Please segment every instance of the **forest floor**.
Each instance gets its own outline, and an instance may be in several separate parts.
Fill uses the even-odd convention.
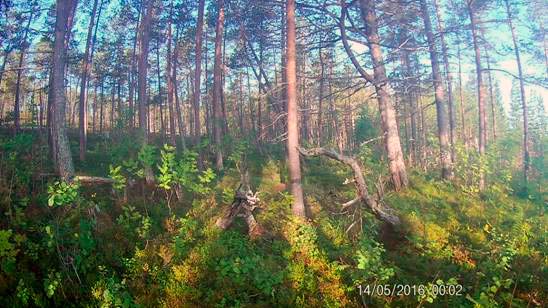
[[[351,171],[340,163],[322,158],[303,159],[303,183],[309,218],[305,223],[293,218],[290,210],[291,198],[283,181],[287,175],[281,146],[266,146],[258,151],[252,146],[237,148],[228,156],[225,171],[215,174],[197,172],[192,153],[182,154],[159,146],[148,153],[139,152],[139,143],[129,136],[90,136],[88,156],[85,163],[78,162],[76,137],[71,138],[77,173],[114,178],[116,185],[84,185],[56,183],[46,175],[51,169],[45,140],[36,133],[26,133],[13,137],[4,132],[0,136],[0,204],[5,215],[0,220],[0,305],[7,307],[25,306],[178,307],[291,307],[384,307],[499,307],[530,307],[546,305],[548,296],[548,240],[546,206],[544,202],[518,198],[495,184],[480,195],[439,179],[436,174],[412,170],[409,188],[397,193],[386,187],[381,201],[394,208],[403,224],[398,230],[387,229],[362,206],[342,213],[341,204],[355,198],[354,186],[343,183],[352,176]],[[238,166],[243,156],[248,163],[251,186],[261,199],[254,214],[265,233],[259,237],[250,239],[244,219],[239,219],[225,232],[214,225],[230,205],[240,181]],[[158,184],[148,187],[139,177],[140,163],[153,166]],[[383,163],[373,166],[370,159],[364,162],[364,171],[373,189]],[[174,182],[181,186],[183,194],[177,198],[173,188]],[[174,176],[166,170],[179,171]]]

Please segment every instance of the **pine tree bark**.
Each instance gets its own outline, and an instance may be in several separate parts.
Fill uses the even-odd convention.
[[[139,33],[141,18],[142,5],[139,5],[138,10],[137,23],[135,29],[135,37],[133,42],[133,46],[131,58],[131,62],[130,69],[128,73],[128,101],[130,116],[130,128],[134,129],[135,123],[135,110],[134,105],[135,83],[136,67],[135,67],[137,52],[137,44],[139,40]]]
[[[139,110],[139,129],[140,135],[143,146],[148,146],[147,111],[147,105],[148,101],[147,92],[147,76],[148,60],[149,46],[150,26],[154,10],[154,1],[146,2],[144,16],[140,26],[140,49],[138,63],[138,88]],[[152,184],[154,181],[154,176],[151,167],[148,165],[145,169],[145,177],[147,184]]]
[[[287,83],[286,90],[287,88],[287,141],[288,161],[291,193],[294,199],[292,210],[293,214],[299,217],[306,217],[302,185],[301,182],[301,174],[299,154],[299,139],[297,97],[296,56],[296,32],[295,9],[295,0],[286,0],[286,23],[287,27],[286,36],[286,66],[285,70]]]
[[[438,136],[440,147],[440,160],[442,172],[441,173],[443,179],[452,179],[452,167],[451,156],[449,148],[449,127],[448,123],[445,96],[439,64],[439,60],[437,52],[430,18],[427,5],[426,0],[421,0],[420,2],[421,10],[425,28],[431,62],[434,92],[437,116]]]
[[[172,61],[173,57],[172,52],[172,21],[173,3],[171,0],[170,5],[170,10],[167,33],[167,53],[166,57],[167,61],[166,67],[167,93],[169,116],[170,142],[173,146],[177,146],[176,137],[175,121],[174,106],[174,85],[172,71]]]
[[[87,90],[88,76],[91,64],[90,51],[92,44],[92,36],[98,4],[98,0],[94,0],[89,23],[83,62],[82,67],[80,92],[79,101],[79,137],[80,141],[79,148],[79,156],[81,161],[85,161],[85,157],[87,145],[87,111],[88,107],[87,100]]]
[[[478,39],[477,18],[473,7],[473,2],[469,2],[467,8],[471,23],[472,37],[475,56],[477,87],[478,104],[479,126],[479,142],[478,149],[481,160],[484,157],[486,145],[486,135],[487,133],[486,128],[485,97],[485,91],[482,74],[481,53]],[[485,189],[485,175],[481,167],[480,169],[479,180],[479,190],[482,191]]]
[[[194,83],[193,103],[194,133],[194,144],[196,147],[199,143],[201,134],[200,113],[200,96],[201,92],[200,88],[201,76],[202,48],[203,25],[204,11],[205,0],[199,0],[198,10],[197,25],[195,40],[195,60]],[[198,167],[203,170],[203,155],[200,150],[198,161]]]
[[[462,80],[462,75],[461,52],[460,44],[461,44],[459,37],[457,35],[457,47],[458,69],[458,73],[459,95],[459,100],[461,120],[462,131],[461,132],[461,137],[463,142],[466,147],[468,146],[468,140],[466,132],[466,122],[465,115],[464,100]]]
[[[15,95],[14,110],[14,118],[15,134],[20,130],[20,94],[21,83],[23,71],[23,66],[24,58],[27,47],[27,40],[28,34],[33,16],[33,12],[31,12],[26,25],[24,32],[23,38],[21,42],[18,66],[17,74]]]
[[[436,11],[436,15],[438,23],[439,35],[441,43],[442,49],[442,53],[446,78],[448,101],[449,131],[449,135],[451,154],[451,162],[454,163],[455,161],[455,132],[456,128],[455,119],[455,113],[453,89],[453,82],[452,73],[450,68],[449,55],[447,43],[445,39],[445,31],[446,31],[442,15],[440,9],[439,0],[433,0],[434,6]]]
[[[517,33],[513,24],[512,19],[513,18],[510,4],[508,0],[505,0],[505,4],[507,16],[507,23],[511,31],[513,45],[517,64],[518,68],[518,73],[520,89],[520,96],[522,105],[523,123],[523,167],[524,185],[525,189],[527,189],[530,160],[529,148],[528,141],[529,137],[528,110],[526,98],[525,93],[525,89],[523,77],[523,72],[521,60],[521,55],[518,43]]]
[[[215,50],[214,69],[214,82],[213,105],[213,131],[215,147],[216,161],[216,170],[223,170],[223,159],[222,136],[224,123],[223,119],[222,96],[222,52],[222,47],[224,27],[224,18],[225,14],[224,9],[224,0],[217,0],[218,13],[216,25]]]
[[[51,108],[51,121],[49,121],[51,137],[51,151],[54,164],[56,171],[63,181],[69,181],[74,177],[74,168],[65,126],[65,113],[66,99],[64,85],[64,80],[67,48],[65,44],[71,30],[71,25],[72,15],[77,2],[76,0],[57,0],[56,7],[55,38],[53,52],[52,67],[50,81],[51,88],[49,92],[48,103]]]
[[[375,3],[371,0],[360,0],[360,5],[361,15],[365,25],[370,54],[374,69],[374,85],[378,98],[383,130],[385,133],[385,145],[388,156],[391,179],[396,191],[408,185],[408,178],[401,145],[394,106],[388,90],[389,86],[386,74],[381,46],[380,37],[378,33],[377,18],[375,10]]]

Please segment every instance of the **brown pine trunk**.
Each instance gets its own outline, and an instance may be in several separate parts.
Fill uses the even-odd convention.
[[[163,99],[161,84],[161,79],[160,56],[160,40],[161,39],[157,38],[156,52],[157,76],[158,93],[159,103],[159,113],[160,133],[162,144],[165,143],[165,133],[166,133],[164,120]]]
[[[511,31],[517,65],[518,65],[518,73],[520,88],[520,96],[522,105],[523,123],[523,163],[524,187],[526,188],[528,183],[528,179],[529,167],[530,163],[529,161],[530,157],[529,153],[528,136],[528,111],[523,78],[523,71],[522,67],[520,50],[518,44],[518,40],[515,28],[512,22],[512,17],[511,8],[508,0],[505,0],[505,3],[507,15],[507,22],[509,27]]]
[[[134,104],[135,84],[136,66],[135,68],[137,48],[137,44],[139,40],[139,27],[141,20],[141,12],[142,10],[140,5],[138,11],[137,22],[135,30],[135,36],[133,44],[132,54],[131,59],[131,64],[128,79],[128,96],[129,94],[128,100],[130,116],[130,128],[134,129],[135,123],[135,111]]]
[[[391,179],[396,191],[408,185],[408,180],[404,158],[400,141],[399,132],[396,120],[396,113],[389,92],[388,80],[386,74],[382,52],[380,44],[380,39],[377,28],[377,20],[374,1],[369,0],[360,0],[361,15],[366,27],[366,32],[369,45],[369,51],[374,69],[374,85],[378,98],[382,124],[385,134],[385,144],[388,156]]]
[[[469,3],[467,7],[471,23],[472,36],[475,55],[477,86],[478,104],[479,126],[479,141],[478,150],[480,155],[480,159],[484,157],[486,144],[486,124],[485,101],[485,90],[482,77],[481,54],[478,38],[477,21],[474,10],[471,5],[474,5]],[[485,176],[481,167],[479,177],[479,190],[483,191],[485,187]]]
[[[217,170],[223,170],[223,159],[222,140],[223,124],[222,95],[222,40],[224,25],[224,0],[217,0],[218,12],[216,27],[215,48],[214,71],[214,83],[213,106],[213,130],[216,158],[216,166]]]
[[[176,146],[175,114],[174,113],[174,90],[172,68],[172,55],[171,51],[172,47],[172,19],[171,19],[173,8],[173,2],[170,2],[170,11],[168,27],[167,32],[167,53],[166,57],[167,61],[166,68],[167,92],[167,96],[169,113],[169,118],[170,140],[172,145]]]
[[[74,168],[65,126],[65,112],[66,100],[64,86],[64,79],[66,59],[66,52],[65,43],[68,37],[67,33],[71,31],[71,24],[73,9],[76,5],[76,0],[57,0],[56,9],[55,35],[50,83],[51,87],[49,93],[48,102],[51,107],[51,121],[47,123],[50,125],[51,141],[51,151],[55,169],[63,181],[70,181],[74,175]]]
[[[15,98],[14,107],[14,119],[15,133],[19,132],[20,126],[20,93],[21,81],[23,72],[23,68],[24,56],[26,51],[27,43],[27,38],[33,16],[33,13],[31,12],[25,29],[23,38],[21,42],[20,52],[18,66],[16,84]],[[3,60],[6,61],[6,59]]]
[[[457,46],[458,68],[458,73],[459,93],[460,109],[461,119],[462,133],[461,131],[462,136],[462,140],[466,147],[468,146],[468,140],[466,132],[466,124],[465,115],[464,100],[462,84],[462,74],[461,55],[460,42],[459,38],[457,38],[458,42],[457,41]]]
[[[147,112],[147,103],[148,99],[147,94],[147,74],[149,45],[150,25],[153,14],[154,7],[153,6],[153,1],[146,3],[144,16],[140,26],[140,50],[138,62],[138,77],[139,121],[139,128],[143,146],[148,145]],[[154,181],[154,176],[150,167],[145,167],[145,176],[147,184],[152,184]]]
[[[451,157],[449,149],[449,143],[447,114],[446,107],[445,96],[436,49],[433,32],[427,5],[426,0],[421,0],[420,2],[428,45],[431,62],[433,82],[437,115],[438,137],[440,145],[440,161],[442,170],[441,174],[443,179],[452,179],[452,174]]]
[[[181,142],[182,149],[186,149],[185,136],[184,116],[181,109],[179,96],[178,91],[177,68],[178,63],[179,47],[178,41],[179,35],[179,29],[177,29],[176,33],[174,53],[173,52],[172,67],[171,76],[173,85],[175,102],[175,106],[177,115],[177,121]],[[190,98],[190,87],[188,87],[188,95]]]
[[[488,49],[484,47],[485,54],[486,58],[487,68],[487,73],[489,92],[489,103],[491,111],[491,127],[493,142],[496,142],[497,136],[497,130],[496,126],[497,124],[496,117],[496,113],[494,92],[493,80],[491,70],[491,60],[488,51]]]
[[[298,150],[299,146],[298,113],[297,99],[296,55],[296,33],[295,10],[295,0],[287,0],[286,5],[286,18],[287,32],[286,37],[287,41],[286,48],[286,67],[285,69],[287,85],[287,140],[288,162],[291,193],[295,199],[292,208],[293,214],[300,217],[306,217],[302,185],[301,184],[301,174],[299,154]]]
[[[204,13],[204,6],[205,0],[199,0],[197,26],[195,40],[195,62],[193,104],[194,126],[194,144],[196,147],[199,143],[201,134],[200,113],[200,96],[201,92],[200,90],[201,72],[202,50],[203,23]],[[198,159],[198,166],[201,170],[203,167],[203,155],[201,151],[200,151]]]
[[[103,117],[104,113],[103,112],[105,100],[104,95],[104,79],[101,79],[100,93],[101,93],[100,97],[101,99],[100,103],[99,116],[99,132],[102,133],[103,131]]]
[[[318,97],[319,97],[318,110],[318,120],[317,125],[318,123],[317,132],[317,145],[320,146],[322,145],[323,129],[323,120],[322,118],[323,114],[323,110],[324,76],[324,63],[322,53],[322,48],[319,48],[319,52],[320,70]],[[332,94],[331,92],[330,95]]]
[[[81,161],[85,161],[85,157],[87,145],[87,111],[88,107],[87,100],[87,90],[88,76],[92,60],[90,56],[90,52],[92,47],[92,36],[98,4],[98,0],[94,0],[88,28],[84,57],[82,67],[79,103],[79,156]]]
[[[451,162],[454,163],[455,159],[455,132],[456,128],[455,121],[454,100],[452,79],[452,75],[449,62],[448,49],[447,44],[445,38],[445,28],[443,19],[440,11],[439,0],[433,0],[434,5],[435,7],[442,50],[443,59],[446,78],[448,101],[449,128],[449,132],[451,155]]]

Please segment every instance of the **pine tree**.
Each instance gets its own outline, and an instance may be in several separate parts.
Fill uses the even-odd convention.
[[[522,111],[520,95],[520,91],[519,84],[517,79],[513,79],[512,83],[511,92],[511,97],[509,115],[509,125],[511,129],[521,128],[522,124]]]

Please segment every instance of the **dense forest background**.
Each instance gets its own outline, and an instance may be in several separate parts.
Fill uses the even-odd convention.
[[[548,6],[543,0],[195,0],[0,0],[0,210],[0,302],[1,306],[200,307],[280,306],[509,307],[545,306],[548,299],[547,177],[546,172],[548,46],[545,29]]]

